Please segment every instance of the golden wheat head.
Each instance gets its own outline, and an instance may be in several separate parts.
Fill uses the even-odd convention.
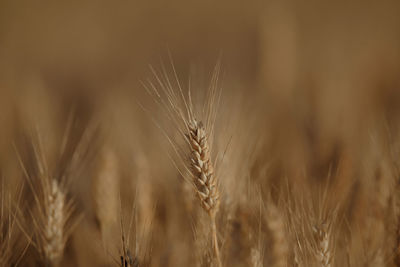
[[[193,119],[188,123],[189,133],[187,136],[191,150],[191,154],[190,159],[192,172],[194,179],[194,185],[202,206],[210,215],[214,216],[218,210],[219,202],[219,192],[212,164],[210,159],[209,148],[206,132],[202,123]]]

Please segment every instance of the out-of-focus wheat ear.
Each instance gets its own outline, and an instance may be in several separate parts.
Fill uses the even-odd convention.
[[[107,242],[111,234],[112,225],[115,224],[118,217],[118,198],[119,176],[119,167],[118,160],[113,149],[109,146],[104,146],[101,152],[101,157],[95,177],[93,177],[92,186],[92,197],[94,206],[95,216],[98,221],[103,242]]]
[[[383,252],[381,248],[379,248],[373,256],[373,257],[372,261],[371,261],[369,266],[374,267],[386,266],[385,259],[384,261],[384,256]]]
[[[137,206],[137,214],[135,214],[135,225],[140,226],[143,233],[140,235],[140,238],[144,238],[150,236],[151,228],[151,224],[148,223],[153,215],[153,210],[155,205],[154,201],[152,184],[150,169],[150,162],[143,153],[138,153],[135,158],[135,162],[137,170],[135,175],[137,178],[134,190],[136,190],[135,202],[135,209]],[[135,241],[139,242],[139,236],[136,235]],[[137,254],[137,251],[134,252]]]
[[[251,250],[251,254],[250,256],[252,267],[263,267],[263,263],[261,254],[258,248],[252,248]]]
[[[395,187],[393,193],[392,192],[393,202],[394,224],[396,238],[395,236],[395,244],[394,253],[395,255],[394,260],[395,266],[400,267],[400,167],[395,164],[396,170],[395,174],[396,180]]]
[[[208,213],[211,220],[211,226],[213,243],[215,255],[218,265],[218,266],[222,266],[220,257],[215,218],[219,208],[219,191],[218,186],[210,156],[210,150],[205,129],[202,122],[197,122],[196,119],[192,119],[187,124],[189,132],[186,136],[190,147],[191,153],[190,157],[192,176],[193,174],[193,182],[197,195],[204,210]]]
[[[272,249],[273,249],[274,265],[276,267],[286,267],[288,258],[288,245],[284,221],[283,217],[279,210],[277,206],[272,203],[268,203],[266,209],[266,222],[269,229],[271,233],[273,242]]]
[[[66,210],[65,195],[62,191],[57,181],[53,179],[51,183],[50,187],[47,193],[46,209],[46,220],[44,232],[44,241],[43,248],[46,259],[47,262],[53,266],[57,266],[62,257],[65,245],[64,228],[67,216],[66,215]]]
[[[294,249],[293,262],[295,267],[297,267],[301,266],[300,263],[298,253],[296,248]]]
[[[400,196],[399,198],[400,189],[399,191],[400,187],[399,184],[397,184],[394,199],[395,209],[394,213],[395,219],[396,242],[395,247],[395,252],[394,250],[395,256],[395,266],[400,267]]]
[[[11,246],[11,241],[10,226],[14,223],[9,219],[11,219],[9,207],[8,207],[10,203],[6,203],[7,199],[6,200],[6,195],[4,187],[4,180],[1,180],[2,184],[1,183],[0,208],[0,266],[6,266],[10,265],[11,251],[10,252]]]
[[[331,240],[331,226],[327,223],[321,223],[320,225],[313,227],[313,230],[316,237],[316,247],[315,254],[317,262],[323,267],[328,267],[332,266],[332,259],[333,253],[332,255]]]

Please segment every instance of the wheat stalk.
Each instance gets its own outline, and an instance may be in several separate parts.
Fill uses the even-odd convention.
[[[65,195],[61,190],[59,186],[57,181],[53,179],[51,183],[51,187],[48,193],[47,198],[47,205],[46,210],[47,214],[47,220],[45,226],[44,232],[44,236],[45,240],[43,249],[44,249],[45,256],[48,262],[54,265],[56,265],[62,256],[65,244],[64,239],[65,212]]]

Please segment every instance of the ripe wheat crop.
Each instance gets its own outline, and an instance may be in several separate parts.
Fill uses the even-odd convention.
[[[265,267],[400,267],[400,44],[399,29],[400,21],[398,1],[373,2],[357,1],[216,1],[107,1],[30,2],[0,0],[0,266],[115,267]]]

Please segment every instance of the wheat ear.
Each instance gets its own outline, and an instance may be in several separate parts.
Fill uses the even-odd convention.
[[[99,223],[102,240],[105,244],[109,240],[112,233],[112,227],[115,222],[117,217],[118,203],[119,170],[118,159],[113,149],[108,146],[104,146],[101,153],[100,165],[97,174],[94,178],[92,186],[93,192],[93,198],[94,210]]]
[[[189,128],[189,133],[188,137],[191,147],[191,164],[195,187],[202,206],[210,215],[211,217],[215,217],[219,207],[219,194],[215,177],[212,164],[210,159],[208,142],[204,127],[202,123],[195,120],[193,120],[188,124]]]
[[[313,228],[317,238],[317,244],[316,257],[321,267],[331,267],[332,255],[331,251],[330,238],[330,227],[328,224],[324,223],[319,226]]]
[[[271,232],[273,240],[274,266],[277,267],[283,267],[287,266],[287,261],[288,247],[285,230],[285,226],[283,218],[278,209],[273,203],[269,203],[267,207],[267,216],[266,220],[268,228]]]
[[[190,159],[191,165],[191,169],[194,180],[193,182],[202,207],[208,213],[211,220],[211,225],[213,244],[215,255],[219,266],[222,266],[219,251],[215,218],[219,208],[219,191],[210,156],[209,146],[205,129],[202,122],[197,122],[194,118],[187,123],[189,134],[186,135],[190,146],[191,154]]]
[[[251,262],[251,266],[254,267],[262,267],[263,265],[262,257],[260,252],[258,248],[253,248],[252,247],[250,256]]]
[[[64,242],[64,234],[65,216],[64,212],[65,204],[65,195],[61,190],[56,180],[52,180],[51,187],[48,193],[47,198],[47,207],[46,222],[44,234],[45,239],[44,246],[44,252],[47,260],[51,265],[56,265],[61,258],[63,253],[65,243]]]

